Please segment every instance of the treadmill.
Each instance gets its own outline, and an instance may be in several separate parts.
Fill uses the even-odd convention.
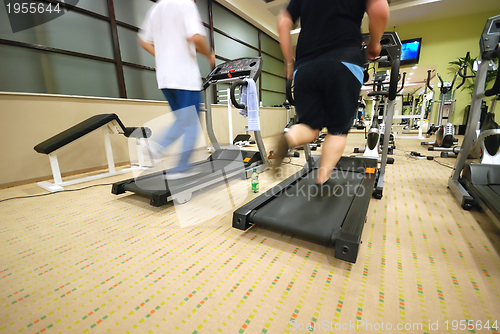
[[[475,142],[476,128],[481,116],[481,111],[484,97],[500,95],[500,71],[497,72],[495,83],[491,89],[485,90],[489,61],[500,59],[500,15],[489,18],[480,39],[480,51],[479,56],[481,61],[476,76],[475,84],[466,132],[456,162],[453,172],[448,182],[448,187],[463,209],[469,210],[475,205],[479,205],[500,229],[500,165],[491,159],[489,163],[476,163],[466,162],[469,153],[479,145],[483,148],[483,154],[498,155],[500,131],[497,124],[492,119],[486,120],[481,128],[481,133]]]
[[[235,211],[233,215],[232,227],[245,231],[254,225],[292,235],[319,244],[335,248],[335,257],[352,263],[356,262],[362,232],[366,219],[369,203],[372,196],[381,198],[388,152],[391,124],[386,124],[382,158],[378,169],[378,159],[358,157],[342,157],[337,164],[328,181],[320,187],[314,183],[319,169],[319,157],[312,156],[307,144],[305,146],[306,164],[301,170]],[[392,121],[399,77],[401,42],[396,32],[385,32],[381,40],[382,48],[381,56],[386,56],[391,63],[390,87],[387,93],[389,100],[387,122]],[[287,99],[292,103],[291,84],[290,80],[287,84]]]
[[[174,180],[167,180],[165,177],[168,171],[162,171],[151,173],[146,172],[142,175],[126,180],[114,183],[111,192],[116,195],[122,194],[128,191],[141,195],[150,199],[150,205],[157,207],[164,205],[173,200],[181,204],[191,199],[193,193],[211,186],[227,181],[232,178],[249,178],[254,168],[261,172],[269,168],[269,162],[260,131],[254,131],[254,135],[258,148],[258,152],[243,150],[236,146],[229,149],[221,147],[215,136],[213,127],[211,101],[214,86],[219,83],[232,83],[230,93],[232,102],[238,108],[242,109],[246,107],[235,100],[235,89],[248,83],[243,79],[252,79],[256,81],[259,77],[262,69],[262,57],[249,57],[237,59],[221,64],[214,68],[203,83],[203,89],[205,93],[205,104],[207,131],[210,140],[215,150],[205,161],[194,163],[193,168],[199,173],[193,176]]]

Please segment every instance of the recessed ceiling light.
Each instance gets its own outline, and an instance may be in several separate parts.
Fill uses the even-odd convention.
[[[417,66],[413,66],[415,67],[412,67],[412,69],[417,69]]]
[[[409,75],[413,75],[415,73],[412,72],[410,73],[409,74]]]

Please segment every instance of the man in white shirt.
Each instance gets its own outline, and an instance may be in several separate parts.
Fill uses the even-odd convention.
[[[164,149],[182,136],[184,137],[181,156],[178,164],[167,177],[178,178],[193,175],[189,170],[189,160],[196,142],[198,126],[198,117],[201,94],[201,76],[195,52],[205,55],[213,69],[215,65],[215,54],[208,46],[205,37],[205,29],[202,23],[199,12],[193,0],[159,0],[149,11],[139,32],[138,41],[141,46],[155,57],[156,71],[158,86],[166,97],[175,116],[176,120],[158,143]]]

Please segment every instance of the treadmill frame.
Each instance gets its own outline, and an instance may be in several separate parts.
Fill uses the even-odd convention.
[[[346,215],[342,220],[341,224],[335,224],[341,227],[337,230],[337,226],[333,227],[329,242],[326,246],[335,246],[335,258],[354,263],[357,258],[362,232],[367,219],[367,212],[371,196],[378,198],[382,197],[390,136],[391,126],[385,126],[382,156],[379,169],[379,159],[358,157],[353,158],[347,157],[342,157],[336,167],[341,169],[343,159],[351,159],[363,164],[366,168],[361,185],[368,189],[373,189],[372,194],[367,190],[363,196],[354,196]],[[253,217],[258,209],[264,206],[306,177],[314,170],[320,158],[310,156],[309,145],[304,145],[306,156],[306,166],[301,170],[235,211],[233,215],[232,226],[243,231],[254,225]],[[392,125],[400,66],[401,42],[396,32],[385,32],[381,38],[382,47],[392,64],[390,79],[388,112],[386,121]],[[287,96],[290,103],[294,100],[291,94],[291,81],[287,81]],[[329,217],[333,219],[338,221],[339,217]]]
[[[335,257],[345,261],[354,263],[356,261],[363,228],[366,221],[366,214],[369,204],[371,195],[368,191],[364,196],[355,196],[352,201],[345,218],[339,230],[332,233],[329,243],[323,246],[330,246],[335,247]],[[287,191],[301,180],[307,177],[316,167],[310,167],[306,164],[304,168],[238,209],[233,213],[232,227],[242,230],[246,230],[253,226],[252,218],[256,211]],[[366,189],[373,189],[377,178],[377,173],[365,173],[360,185]],[[344,157],[344,159],[350,159],[369,168],[375,169],[379,163],[376,159],[366,158],[354,158]],[[316,165],[320,162],[318,157],[312,157]],[[360,173],[355,171],[350,171],[354,173]]]
[[[215,151],[206,160],[200,161],[194,164],[202,165],[217,160],[226,160],[218,158],[226,152],[234,150],[226,150],[222,149],[215,135],[213,127],[212,106],[213,86],[219,83],[232,83],[247,77],[257,80],[262,68],[262,57],[245,57],[232,60],[217,66],[212,70],[203,84],[203,88],[205,92],[205,107],[206,117],[206,128],[208,136]],[[259,173],[269,168],[269,161],[261,135],[260,131],[253,131],[260,155],[262,164],[246,166],[243,170],[239,168],[232,169],[228,171],[222,170],[222,176],[209,174],[198,178],[186,178],[187,183],[185,186],[176,188],[174,196],[165,182],[165,189],[143,189],[131,190],[133,192],[150,199],[150,205],[156,207],[164,205],[170,201],[175,200],[181,204],[187,202],[191,197],[192,193],[219,183],[225,182],[229,179],[239,177],[249,178],[255,167]],[[111,192],[116,195],[122,194],[128,191],[127,185],[133,184],[138,180],[144,180],[150,178],[156,178],[161,179],[166,171],[160,171],[114,183]],[[224,65],[252,59],[258,60],[258,66],[252,66],[242,71],[243,75],[236,75],[239,73],[232,70],[226,74],[220,70],[224,67]],[[244,150],[239,150],[239,152],[244,152]],[[229,156],[235,152],[230,152]],[[177,180],[171,183],[176,183]]]

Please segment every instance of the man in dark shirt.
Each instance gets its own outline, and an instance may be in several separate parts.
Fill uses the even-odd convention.
[[[370,41],[368,47],[368,58],[373,59],[380,55],[381,48],[380,41],[389,19],[389,8],[386,0],[291,0],[288,6],[280,15],[278,29],[281,47],[286,63],[286,74],[289,79],[294,78],[294,91],[296,112],[299,116],[299,124],[294,125],[280,140],[277,152],[276,166],[281,164],[288,148],[302,145],[313,141],[324,126],[328,129],[322,149],[322,156],[316,183],[322,184],[328,180],[333,169],[342,155],[346,142],[347,134],[355,116],[358,104],[357,102],[363,79],[364,57],[361,50],[362,39],[360,26],[365,12],[369,15]],[[295,23],[300,17],[301,27],[296,53],[296,61],[293,57],[290,33]]]

